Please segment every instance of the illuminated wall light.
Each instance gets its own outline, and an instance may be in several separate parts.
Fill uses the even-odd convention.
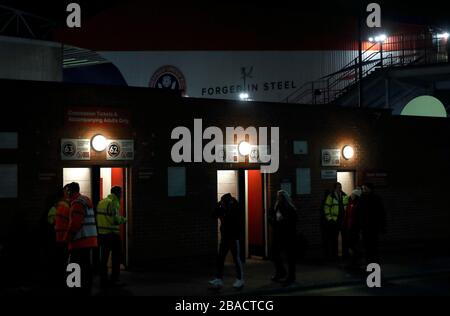
[[[436,35],[437,38],[440,39],[448,39],[448,38],[450,35],[449,33],[445,32],[446,33],[441,33]]]
[[[343,157],[347,160],[351,159],[354,155],[354,150],[352,146],[347,145],[343,147],[343,152],[342,150]]]
[[[382,35],[379,35],[375,37],[375,41],[381,43],[379,42],[383,42],[386,41],[387,37],[388,36],[384,34],[380,34]]]
[[[244,92],[245,93],[240,93],[239,98],[242,100],[248,100],[249,98],[249,94]]]
[[[105,150],[107,146],[107,142],[106,138],[102,135],[98,134],[99,135],[95,135],[92,139],[92,146],[94,150],[99,152]]]
[[[240,155],[245,156],[249,155],[251,151],[251,145],[247,142],[245,141],[241,141],[238,146],[238,150]]]

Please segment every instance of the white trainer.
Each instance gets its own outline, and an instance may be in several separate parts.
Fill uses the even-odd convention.
[[[223,280],[221,279],[216,278],[208,282],[209,286],[213,287],[214,288],[219,288],[223,287]]]
[[[236,280],[233,285],[233,287],[237,289],[241,289],[244,285],[244,280],[242,279],[236,279]]]

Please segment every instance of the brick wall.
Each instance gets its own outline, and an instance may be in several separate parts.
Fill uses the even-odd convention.
[[[449,188],[449,121],[444,119],[393,117],[387,112],[333,107],[323,107],[184,98],[180,98],[149,89],[71,86],[59,84],[4,81],[13,101],[7,111],[11,112],[8,130],[18,128],[20,135],[19,150],[15,153],[6,152],[0,159],[19,162],[19,200],[0,201],[0,206],[6,220],[1,223],[1,239],[19,237],[23,245],[32,240],[36,250],[40,242],[32,237],[38,226],[38,221],[45,209],[45,198],[62,183],[62,168],[70,166],[124,166],[129,168],[131,176],[131,194],[129,220],[129,253],[131,266],[147,268],[152,265],[173,263],[177,257],[182,262],[213,262],[217,244],[217,223],[209,216],[216,200],[217,188],[216,170],[250,168],[245,164],[182,164],[187,169],[187,196],[171,198],[167,197],[167,167],[176,165],[170,160],[170,150],[173,143],[169,136],[174,127],[185,126],[193,128],[193,118],[202,118],[204,127],[249,126],[280,126],[280,171],[269,176],[269,188],[272,205],[282,180],[290,180],[295,193],[295,168],[311,168],[311,194],[293,197],[300,210],[298,228],[307,240],[311,257],[321,246],[320,207],[325,189],[330,189],[335,180],[321,180],[321,169],[333,169],[356,172],[357,183],[361,185],[367,171],[382,170],[388,173],[387,186],[376,189],[382,197],[388,213],[388,232],[384,238],[384,245],[408,245],[412,243],[436,243],[448,240],[449,218],[448,196]],[[87,106],[128,108],[132,115],[132,128],[128,130],[103,130],[107,136],[133,138],[135,142],[135,160],[128,163],[108,163],[99,155],[94,155],[91,161],[78,163],[62,162],[59,157],[60,138],[91,137],[96,131],[85,127],[69,128],[64,123],[64,109],[68,106]],[[355,149],[355,157],[349,161],[341,160],[341,167],[321,167],[321,148],[340,148],[350,143]],[[293,140],[307,140],[309,154],[293,155]]]

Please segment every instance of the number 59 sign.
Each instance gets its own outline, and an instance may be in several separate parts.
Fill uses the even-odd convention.
[[[134,158],[134,141],[132,140],[108,140],[108,144],[106,150],[106,156],[107,160],[133,160]]]

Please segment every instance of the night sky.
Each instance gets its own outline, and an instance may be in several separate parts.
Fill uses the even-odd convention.
[[[0,0],[0,3],[32,13],[60,22],[64,20],[66,4],[72,2],[80,3],[83,10],[84,18],[93,16],[118,4],[135,2],[141,3],[143,10],[155,6],[162,6],[166,5],[168,10],[174,5],[196,7],[214,15],[229,14],[246,15],[257,15],[267,11],[273,15],[274,20],[289,18],[296,15],[300,16],[304,14],[341,16],[356,15],[360,7],[370,2],[376,2],[381,5],[383,17],[401,22],[447,26],[450,25],[450,15],[446,9],[445,1],[430,0],[418,2],[414,1],[394,1],[390,0],[374,1],[341,0],[333,1],[315,0],[310,2],[304,1],[272,1],[268,3],[258,1],[179,1],[123,0],[85,0],[71,1],[67,0],[59,1],[59,4],[54,4],[55,1],[43,0],[38,1],[12,0]]]

